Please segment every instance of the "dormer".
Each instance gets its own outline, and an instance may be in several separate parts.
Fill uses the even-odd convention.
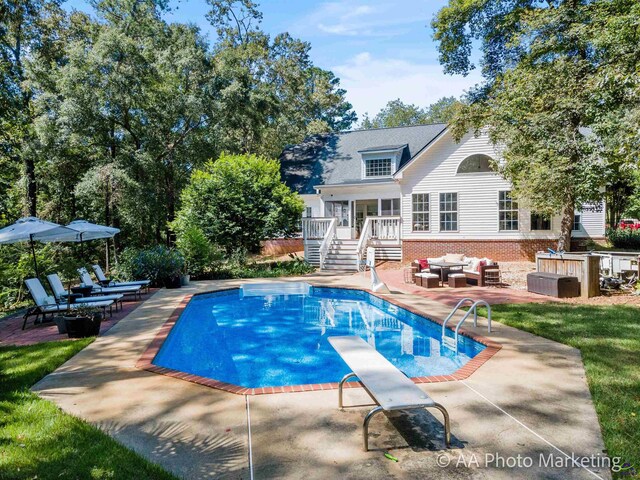
[[[391,178],[398,168],[401,160],[403,151],[407,147],[407,143],[402,145],[390,145],[371,147],[359,150],[358,151],[362,159],[362,179]]]

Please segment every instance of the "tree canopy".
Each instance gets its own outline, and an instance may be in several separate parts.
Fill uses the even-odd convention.
[[[213,244],[221,246],[229,252],[242,248],[250,252],[259,251],[261,241],[269,238],[286,237],[297,231],[304,206],[304,202],[281,181],[279,162],[252,155],[231,155],[223,154],[216,162],[209,162],[201,169],[194,171],[189,184],[183,192],[182,207],[177,216],[174,226],[179,236],[193,233],[193,227],[202,232]]]
[[[502,145],[504,161],[500,171],[513,183],[515,196],[524,204],[541,213],[562,213],[560,249],[568,249],[575,208],[585,203],[602,199],[610,165],[617,162],[637,162],[637,155],[630,146],[637,142],[637,133],[638,79],[633,74],[639,65],[638,38],[637,2],[625,0],[558,0],[544,3],[533,0],[517,1],[452,0],[438,13],[432,24],[440,53],[440,60],[446,72],[467,75],[475,66],[472,61],[472,47],[475,41],[480,47],[484,83],[469,93],[468,104],[457,111],[453,124],[456,136],[461,137],[471,126],[477,130],[486,127],[493,142]]]
[[[406,104],[399,99],[389,101],[386,106],[382,109],[371,119],[366,113],[360,127],[361,129],[397,127],[417,125],[433,123],[447,123],[453,118],[455,110],[460,102],[454,96],[449,97],[443,97],[426,108],[422,108],[413,104]]]
[[[225,152],[276,157],[285,145],[301,141],[305,135],[348,128],[357,119],[338,80],[331,72],[315,67],[309,56],[310,45],[285,33],[271,37],[260,29],[261,13],[250,0],[211,0],[209,18],[219,37],[208,41],[193,24],[171,23],[164,18],[170,2],[155,0],[95,0],[95,16],[61,9],[59,0],[27,0],[5,3],[0,9],[0,130],[0,218],[7,223],[26,213],[64,222],[83,217],[123,229],[117,240],[135,245],[174,241],[170,224],[180,206],[180,196],[193,171]]]

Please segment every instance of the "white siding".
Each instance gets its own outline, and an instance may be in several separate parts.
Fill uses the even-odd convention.
[[[466,135],[459,144],[454,141],[451,134],[447,132],[402,172],[401,186],[402,190],[403,238],[412,239],[459,239],[496,238],[507,239],[530,238],[547,238],[551,236],[551,232],[530,232],[528,214],[519,213],[519,231],[506,232],[498,230],[498,192],[502,190],[510,190],[510,184],[498,175],[491,173],[456,174],[459,164],[470,155],[480,153],[486,154],[494,158],[498,158],[498,154],[485,135],[476,138],[471,134]],[[441,232],[439,228],[439,193],[457,192],[458,196],[458,232]],[[430,232],[412,232],[412,193],[430,193]]]
[[[604,237],[605,233],[605,205],[604,202],[600,205],[600,208],[592,209],[585,207],[581,213],[581,227],[579,231],[572,232],[572,236],[576,238],[597,237]]]
[[[309,207],[312,209],[312,217],[322,217],[322,209],[320,196],[315,194],[304,194],[299,196],[304,202],[306,207]],[[305,214],[303,212],[303,217]],[[305,213],[306,209],[305,207]]]
[[[411,163],[401,174],[403,229],[403,238],[414,239],[557,239],[561,218],[555,215],[551,220],[551,230],[531,230],[530,211],[520,207],[518,231],[500,231],[498,221],[498,199],[499,191],[511,189],[510,183],[498,175],[491,173],[456,174],[459,164],[470,155],[480,153],[499,159],[499,153],[490,142],[486,134],[476,137],[470,132],[459,143],[455,142],[451,134],[447,132]],[[439,217],[439,193],[458,193],[458,232],[440,232]],[[412,193],[428,193],[430,197],[430,232],[412,232]],[[604,236],[604,213],[584,212],[583,217],[583,229],[579,232],[574,232],[575,236]]]

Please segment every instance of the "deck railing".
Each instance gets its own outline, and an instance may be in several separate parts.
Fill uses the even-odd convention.
[[[366,217],[371,219],[371,237],[380,240],[400,240],[400,224],[401,216],[384,216],[380,217]]]
[[[329,228],[331,223],[336,218],[330,217],[324,217],[320,218],[302,218],[302,227],[303,239],[307,240],[314,239],[324,239],[326,233]]]
[[[358,261],[358,270],[364,268],[363,260],[366,255],[366,249],[371,239],[382,240],[393,240],[400,241],[400,228],[401,216],[385,216],[381,217],[367,216],[363,225],[357,247]]]

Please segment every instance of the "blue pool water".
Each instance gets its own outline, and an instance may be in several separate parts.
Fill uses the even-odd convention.
[[[241,290],[236,289],[194,296],[186,307],[153,361],[155,365],[251,388],[336,382],[350,370],[327,341],[327,337],[339,335],[359,335],[374,347],[392,363],[410,377],[451,374],[484,349],[483,345],[460,335],[457,353],[441,345],[441,327],[437,324],[362,291],[311,286],[307,295],[282,295],[243,296]]]

